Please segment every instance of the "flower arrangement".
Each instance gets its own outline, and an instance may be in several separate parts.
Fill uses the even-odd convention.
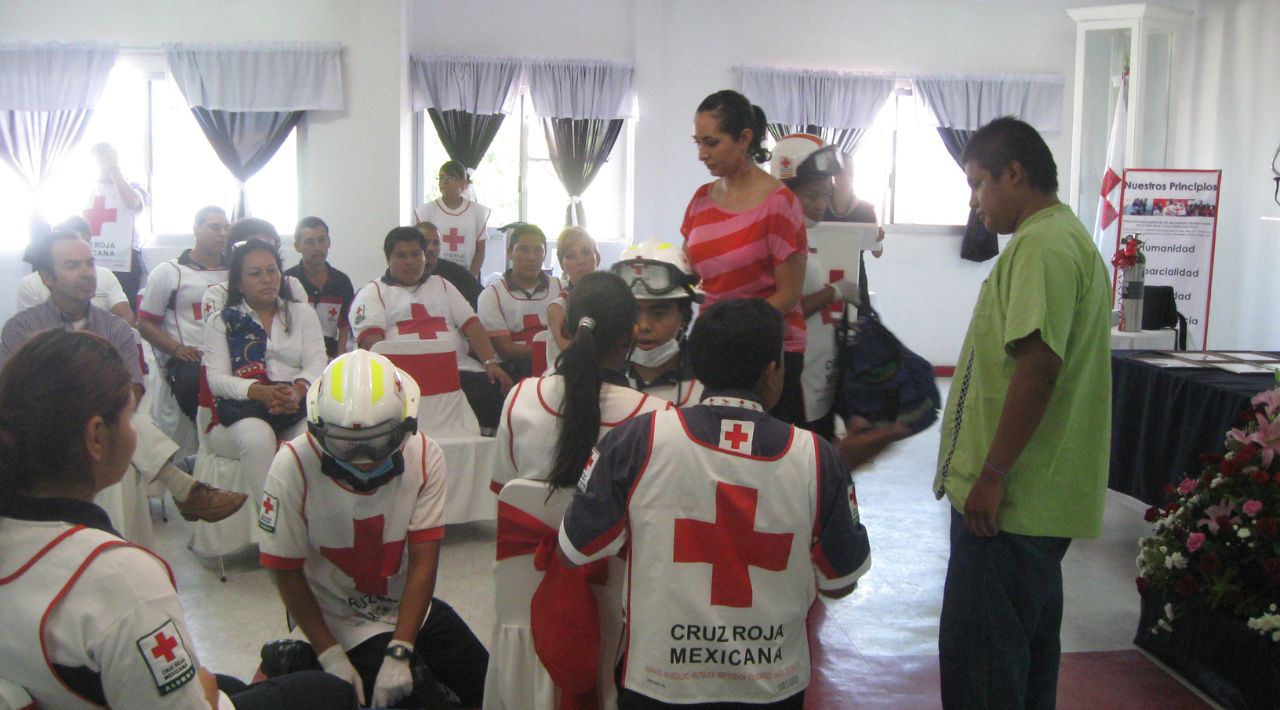
[[[1169,601],[1153,632],[1170,629],[1180,611],[1195,608],[1218,612],[1244,621],[1248,627],[1280,644],[1280,419],[1280,387],[1260,393],[1251,400],[1252,408],[1241,413],[1241,427],[1226,432],[1226,453],[1201,455],[1201,474],[1184,478],[1177,486],[1167,485],[1170,503],[1146,510],[1145,519],[1153,524],[1154,534],[1139,541],[1137,588],[1144,597],[1156,592]]]

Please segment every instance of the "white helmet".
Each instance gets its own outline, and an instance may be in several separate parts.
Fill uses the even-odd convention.
[[[769,171],[776,178],[783,181],[795,179],[807,180],[824,177],[832,177],[840,173],[843,160],[835,146],[826,144],[820,137],[809,134],[798,133],[788,135],[779,140],[773,148]]]
[[[618,261],[609,268],[628,283],[635,297],[640,300],[677,299],[688,298],[700,304],[704,295],[694,288],[697,281],[684,250],[678,246],[654,238],[650,238],[623,251]]]
[[[343,463],[378,463],[398,452],[409,435],[417,431],[417,415],[420,391],[415,380],[382,355],[363,350],[357,350],[338,357],[329,364],[320,378],[310,386],[307,397],[308,429],[325,453]]]

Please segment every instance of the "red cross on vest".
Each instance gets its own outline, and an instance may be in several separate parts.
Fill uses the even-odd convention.
[[[735,422],[731,430],[723,434],[724,438],[729,442],[731,448],[738,451],[750,438],[748,434],[744,431],[740,422]]]
[[[157,645],[151,649],[151,653],[154,658],[158,659],[163,656],[166,662],[173,662],[175,658],[174,650],[178,647],[177,639],[165,635],[162,630],[153,637]]]
[[[95,197],[92,207],[83,211],[83,217],[89,223],[91,236],[100,236],[103,224],[117,221],[117,211],[114,207],[109,209],[105,207],[105,196],[99,196]]]
[[[336,318],[338,315],[339,309],[335,306],[329,308],[328,314],[329,318]]]
[[[523,329],[510,335],[514,343],[515,342],[526,344],[531,344],[535,335],[544,329],[542,322],[536,314],[525,314],[522,320]]]
[[[378,515],[374,517],[354,520],[354,546],[347,548],[320,547],[320,551],[328,560],[353,579],[357,591],[366,594],[386,595],[388,590],[387,579],[399,571],[405,543],[403,539],[390,542],[383,542],[384,516]]]
[[[717,606],[748,608],[752,606],[752,588],[749,567],[755,566],[771,571],[781,571],[787,568],[793,533],[764,533],[755,531],[758,489],[719,482],[716,486],[716,517],[713,523],[692,519],[677,518],[674,522],[674,563],[707,563],[712,566],[710,604]]]
[[[449,231],[441,236],[441,240],[448,244],[450,253],[458,251],[460,246],[465,242],[465,236],[460,233],[456,227],[451,227]]]
[[[447,332],[448,328],[444,317],[432,317],[423,304],[417,303],[411,303],[411,319],[396,322],[397,329],[401,335],[417,335],[420,340],[436,339],[436,334]]]

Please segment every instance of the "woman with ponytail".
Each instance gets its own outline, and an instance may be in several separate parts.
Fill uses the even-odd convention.
[[[33,337],[9,359],[0,375],[0,607],[5,610],[0,643],[3,679],[22,687],[38,707],[201,708],[353,707],[351,686],[322,672],[285,676],[254,686],[215,676],[200,666],[168,565],[153,553],[120,539],[103,510],[92,503],[94,494],[121,479],[137,445],[131,418],[135,405],[130,376],[116,348],[94,334],[54,329]]]
[[[695,112],[694,137],[699,157],[715,180],[700,187],[688,204],[681,230],[689,260],[705,294],[705,305],[736,298],[762,298],[783,315],[785,326],[783,395],[770,414],[788,423],[804,423],[800,378],[805,340],[804,318],[800,307],[808,246],[802,209],[794,194],[758,164],[769,161],[770,153],[761,145],[766,131],[765,113],[737,91],[723,90],[706,97]]]
[[[575,486],[598,439],[614,427],[642,413],[668,408],[669,403],[630,389],[622,372],[631,346],[637,305],[630,288],[619,276],[608,272],[587,273],[575,285],[573,298],[568,302],[566,326],[572,338],[556,362],[556,374],[523,380],[507,395],[497,433],[499,452],[494,478],[495,491],[514,478],[545,480],[552,487]]]

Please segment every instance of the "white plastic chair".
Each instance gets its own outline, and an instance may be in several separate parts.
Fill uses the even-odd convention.
[[[555,373],[555,360],[561,352],[554,338],[549,330],[544,330],[534,335],[531,346],[533,350],[532,357],[532,376],[539,377]]]
[[[495,633],[492,643],[484,696],[484,710],[512,710],[516,709],[553,710],[558,707],[557,689],[536,655],[531,630],[531,600],[544,574],[534,568],[534,554],[507,557],[495,563]],[[614,557],[608,560],[609,577],[606,585],[592,587],[599,608],[601,639],[597,688],[599,708],[616,707],[616,691],[613,675],[623,625],[622,600],[626,571],[624,560]],[[557,530],[574,489],[557,489],[549,498],[546,483],[518,478],[506,484],[498,496],[499,502],[513,507],[539,520],[552,531]],[[499,537],[504,530],[504,519],[498,521]]]
[[[240,551],[257,543],[256,521],[260,492],[250,485],[239,460],[221,457],[212,451],[207,439],[207,433],[212,417],[212,411],[207,401],[210,397],[203,396],[197,411],[196,427],[199,445],[192,474],[196,480],[227,491],[245,493],[251,500],[229,517],[216,523],[195,523],[193,540],[189,546],[198,556],[217,557],[221,582],[226,582],[224,556]]]
[[[495,439],[481,436],[479,424],[461,388],[456,353],[452,342],[444,340],[406,340],[381,340],[371,350],[385,356],[415,379],[421,391],[418,415],[419,429],[442,447],[446,465],[445,523],[452,524],[495,519],[496,504],[489,487],[497,452]]]

